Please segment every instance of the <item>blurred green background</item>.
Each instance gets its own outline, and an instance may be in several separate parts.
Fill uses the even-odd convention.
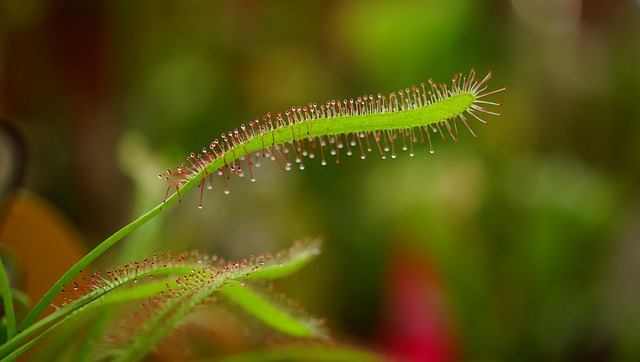
[[[323,256],[298,275],[279,286],[313,314],[324,317],[338,340],[356,343],[409,360],[640,360],[640,62],[640,2],[631,0],[349,1],[0,1],[0,6],[0,115],[12,121],[24,136],[27,152],[23,187],[47,198],[72,221],[89,249],[137,216],[162,201],[167,185],[156,177],[225,132],[264,114],[314,102],[391,92],[431,79],[442,82],[473,67],[481,74],[494,70],[491,88],[509,86],[509,90],[491,98],[503,103],[502,118],[487,117],[490,125],[471,124],[479,140],[464,132],[459,143],[435,141],[435,155],[418,146],[415,158],[401,152],[396,160],[382,160],[374,152],[363,162],[357,156],[321,167],[319,160],[307,160],[305,171],[280,172],[275,164],[266,160],[255,172],[257,183],[236,177],[230,181],[231,195],[223,195],[220,181],[204,197],[204,209],[199,211],[197,190],[118,246],[117,250],[100,261],[104,267],[163,250],[183,251],[195,248],[233,258],[284,248],[297,239],[320,234],[325,240]]]

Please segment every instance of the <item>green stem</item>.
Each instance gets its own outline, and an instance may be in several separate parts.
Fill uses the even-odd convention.
[[[98,257],[127,235],[153,218],[166,208],[180,199],[180,194],[176,192],[156,207],[124,227],[105,240],[70,268],[47,292],[33,308],[19,327],[18,332],[22,331],[34,323],[44,310],[63,288],[76,275]],[[198,180],[190,180],[181,187],[180,191],[184,193],[198,183]]]

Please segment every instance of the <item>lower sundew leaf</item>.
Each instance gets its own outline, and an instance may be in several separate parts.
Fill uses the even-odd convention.
[[[248,279],[271,279],[292,274],[319,254],[319,240],[311,240],[304,242],[297,242],[291,248],[273,255],[266,253],[237,262],[227,262],[216,257],[209,257],[194,253],[178,257],[180,268],[190,267],[188,271],[163,278],[162,282],[146,280],[149,287],[139,286],[144,289],[143,295],[148,295],[149,290],[153,290],[162,284],[162,290],[141,304],[142,308],[132,315],[126,323],[121,323],[116,329],[116,333],[109,334],[109,342],[105,344],[106,350],[100,351],[100,358],[108,358],[117,361],[133,361],[141,359],[152,350],[163,339],[169,335],[184,322],[187,316],[197,307],[215,300],[214,294],[220,291],[227,293],[226,289],[231,289]],[[240,291],[228,297],[236,302],[248,301],[255,307],[247,308],[244,304],[240,305],[269,325],[287,334],[302,337],[318,337],[322,335],[317,323],[308,318],[306,323],[302,318],[296,319],[284,309],[280,308],[254,293]],[[122,290],[103,298],[104,304],[129,300],[138,296],[132,289]]]
[[[230,283],[221,288],[220,292],[255,317],[267,325],[289,336],[301,338],[321,337],[326,334],[320,327],[320,322],[312,319],[308,316],[294,315],[291,307],[287,307],[280,305],[264,295],[255,291],[251,287],[244,283]],[[295,311],[299,314],[301,311]]]
[[[202,255],[196,252],[185,253],[178,255],[160,253],[142,260],[112,267],[104,273],[93,273],[90,277],[77,276],[78,280],[64,290],[65,302],[58,310],[26,329],[8,343],[0,347],[0,356],[8,355],[13,349],[15,357],[33,345],[31,341],[18,350],[14,348],[31,338],[39,331],[45,330],[45,334],[98,307],[135,300],[148,299],[142,304],[144,312],[133,317],[129,327],[130,335],[119,339],[118,346],[106,352],[109,356],[125,361],[139,360],[175,329],[194,308],[206,301],[226,283],[249,279],[275,279],[293,274],[320,254],[319,239],[297,242],[290,248],[273,255],[266,253],[237,262],[227,262],[215,256]],[[291,330],[298,336],[308,332]]]
[[[305,169],[304,158],[320,158],[323,165],[327,163],[325,155],[329,155],[339,162],[341,153],[351,155],[356,151],[362,159],[366,158],[365,149],[368,153],[376,149],[384,159],[389,155],[395,159],[397,149],[401,148],[414,155],[413,144],[428,141],[430,153],[434,152],[431,137],[432,133],[445,140],[447,135],[457,143],[459,119],[472,135],[477,138],[468,121],[472,118],[485,124],[484,116],[502,116],[484,107],[502,105],[484,98],[507,89],[488,90],[487,82],[492,76],[491,71],[482,79],[477,78],[473,68],[468,75],[458,74],[453,77],[450,86],[429,81],[428,85],[414,86],[385,96],[381,94],[341,100],[333,100],[321,105],[311,103],[303,107],[293,107],[283,113],[270,114],[250,122],[248,127],[244,125],[227,133],[223,133],[199,154],[191,153],[184,162],[174,170],[168,169],[158,177],[169,183],[164,199],[173,188],[179,196],[197,184],[200,188],[200,209],[202,205],[202,193],[205,188],[212,189],[214,175],[221,177],[224,184],[224,193],[230,193],[226,182],[230,175],[244,176],[247,170],[252,181],[256,180],[251,167],[259,165],[258,159],[266,157],[277,162],[281,170],[290,170],[295,163],[301,169]]]
[[[227,262],[215,256],[202,255],[196,252],[185,253],[178,255],[159,253],[143,260],[115,266],[103,273],[95,273],[88,277],[77,276],[78,281],[63,290],[65,301],[61,307],[51,314],[27,328],[10,341],[0,347],[0,356],[4,356],[14,351],[16,347],[47,327],[55,329],[67,324],[71,319],[76,318],[96,308],[112,304],[135,300],[141,300],[160,294],[170,295],[169,300],[184,300],[175,304],[170,303],[162,304],[165,299],[153,299],[144,304],[156,310],[164,310],[161,314],[171,315],[172,318],[149,323],[156,326],[148,331],[149,337],[142,344],[133,343],[127,358],[145,354],[154,347],[157,342],[172,331],[193,308],[217,291],[220,286],[226,282],[253,279],[273,279],[285,277],[294,273],[320,254],[320,242],[317,238],[297,242],[290,248],[272,255],[268,253],[253,256],[239,262]],[[18,355],[30,347],[31,343],[12,355]]]

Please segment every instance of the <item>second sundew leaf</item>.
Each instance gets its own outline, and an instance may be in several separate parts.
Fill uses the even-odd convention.
[[[158,287],[160,282],[164,286],[159,293],[143,302],[143,314],[131,320],[131,328],[124,328],[127,334],[113,337],[111,345],[106,351],[102,351],[100,357],[106,357],[118,361],[134,361],[142,358],[184,321],[186,317],[198,306],[210,302],[216,292],[224,291],[229,283],[242,283],[248,279],[273,279],[291,274],[309,262],[319,254],[319,243],[316,239],[305,242],[299,242],[290,248],[274,255],[262,254],[238,262],[226,263],[214,257],[216,264],[212,266],[202,262],[206,260],[212,263],[212,257],[185,258],[184,266],[191,265],[190,271],[176,275],[172,278],[151,282],[152,288]],[[278,315],[257,317],[262,320],[266,318],[272,322],[267,324],[283,332],[299,337],[317,337],[321,335],[319,328],[315,328],[311,318],[306,324],[301,321],[296,321],[283,310]],[[240,291],[233,296],[251,301],[254,306],[247,310],[251,313],[273,313],[276,307],[246,291],[242,296]],[[103,298],[105,303],[129,300],[131,295],[127,290]]]
[[[143,260],[113,267],[103,273],[95,273],[88,277],[79,276],[77,281],[63,290],[63,295],[67,295],[64,305],[35,324],[26,329],[7,344],[0,346],[0,356],[4,355],[20,344],[40,331],[52,325],[58,326],[66,324],[72,318],[76,318],[96,308],[129,301],[142,300],[153,297],[169,288],[175,289],[189,285],[193,286],[197,284],[185,284],[195,274],[211,276],[217,273],[222,275],[221,280],[272,279],[282,278],[294,273],[317,257],[320,252],[320,240],[308,240],[303,242],[297,242],[290,248],[273,255],[267,253],[254,256],[239,262],[229,263],[215,256],[204,255],[194,252],[177,255],[159,253]],[[216,290],[209,288],[208,294]]]
[[[167,194],[173,187],[178,194],[199,184],[202,200],[202,192],[205,188],[212,188],[212,177],[217,174],[222,177],[225,193],[228,193],[227,180],[232,173],[243,177],[247,171],[254,181],[252,167],[257,157],[268,157],[277,162],[281,169],[291,169],[294,163],[304,170],[304,158],[320,158],[322,164],[326,164],[327,154],[339,162],[341,153],[348,155],[359,152],[361,158],[366,158],[366,153],[376,149],[384,159],[389,155],[395,159],[397,149],[409,150],[410,155],[414,155],[413,144],[428,141],[430,153],[434,152],[431,136],[432,132],[444,140],[447,135],[456,142],[458,134],[458,120],[460,120],[472,135],[477,138],[468,121],[472,118],[482,123],[487,123],[481,115],[502,115],[484,108],[488,106],[501,106],[500,103],[484,100],[484,98],[507,89],[488,90],[487,82],[492,76],[491,71],[482,79],[477,79],[474,69],[467,76],[460,73],[453,77],[450,86],[429,81],[428,85],[408,88],[388,95],[365,96],[354,99],[334,100],[322,105],[312,103],[304,107],[293,107],[283,113],[267,114],[262,120],[258,119],[220,136],[199,154],[192,153],[182,165],[174,170],[169,169],[158,177],[169,182]]]
[[[130,263],[112,268],[103,275],[96,272],[91,278],[90,284],[81,286],[75,282],[73,289],[85,288],[91,291],[87,294],[79,297],[71,303],[78,303],[77,309],[92,301],[97,300],[102,304],[108,304],[133,300],[139,300],[153,296],[167,287],[178,287],[176,276],[187,276],[197,272],[213,274],[218,270],[223,271],[230,280],[261,279],[271,280],[285,277],[293,274],[313,260],[320,252],[320,241],[315,239],[296,243],[290,248],[280,252],[273,256],[267,253],[256,256],[251,256],[247,259],[239,262],[229,263],[215,256],[202,255],[194,252],[175,256],[171,254],[159,254],[139,262]],[[130,288],[123,289],[118,287],[129,284]],[[82,301],[86,298],[87,302]]]
[[[94,290],[69,303],[70,309],[76,313],[81,309],[88,310],[101,306],[129,301],[142,300],[155,296],[169,288],[174,289],[179,288],[189,283],[186,279],[193,277],[194,273],[198,274],[202,277],[210,277],[217,274],[229,280],[263,279],[270,280],[281,278],[291,275],[306,265],[320,254],[320,242],[316,240],[309,240],[304,242],[297,242],[291,248],[278,252],[274,257],[270,254],[261,254],[256,257],[252,256],[245,260],[239,262],[227,263],[215,256],[211,257],[193,252],[175,256],[168,254],[155,255],[152,259],[111,268],[104,277],[98,272],[91,277],[92,285],[82,286]],[[141,269],[130,266],[144,265]],[[78,284],[74,282],[74,289],[78,290]],[[120,287],[128,284],[128,288]]]

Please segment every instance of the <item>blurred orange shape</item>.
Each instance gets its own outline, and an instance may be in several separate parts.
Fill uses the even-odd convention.
[[[83,238],[75,226],[58,208],[42,197],[29,191],[22,190],[10,196],[8,201],[5,205],[4,217],[0,222],[0,246],[4,249],[8,249],[8,253],[15,258],[19,268],[17,278],[19,285],[13,286],[26,292],[34,302],[40,299],[51,286],[58,280],[60,276],[85,254]]]

